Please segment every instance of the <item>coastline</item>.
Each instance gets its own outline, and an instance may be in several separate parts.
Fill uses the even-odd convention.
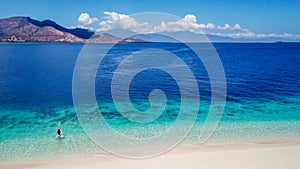
[[[96,168],[129,168],[133,169],[138,168],[192,168],[202,168],[207,169],[211,168],[218,169],[238,169],[242,168],[247,169],[260,169],[270,168],[274,169],[291,168],[297,168],[300,164],[299,158],[300,156],[300,139],[295,140],[287,140],[283,142],[263,143],[265,142],[257,143],[245,143],[241,144],[237,143],[233,144],[209,144],[200,146],[198,145],[183,145],[179,146],[167,153],[157,157],[146,159],[136,160],[120,158],[107,153],[95,155],[73,156],[75,157],[65,158],[57,157],[53,159],[49,159],[44,161],[38,161],[34,162],[32,161],[24,163],[17,162],[0,166],[3,169],[10,169],[14,168],[27,169],[27,168],[34,169],[42,168],[69,169],[76,169],[87,168],[91,169]]]
[[[83,130],[75,117],[68,120],[64,123],[63,128],[65,139],[59,140],[54,139],[55,135],[49,135],[56,127],[55,122],[45,122],[46,125],[41,126],[37,128],[26,128],[29,130],[24,130],[24,127],[14,128],[15,134],[1,135],[7,139],[0,143],[0,168],[4,167],[26,168],[27,165],[36,164],[52,163],[61,159],[81,159],[81,158],[88,159],[95,156],[109,158],[115,157],[105,152],[93,142],[90,139]],[[198,143],[203,123],[200,118],[195,124],[193,128],[184,140],[174,149],[165,155],[180,150],[182,154],[186,154],[192,158],[198,153],[191,153],[186,150],[195,149],[200,152],[208,148],[223,147],[226,149],[238,150],[239,147],[254,148],[275,147],[273,148],[289,145],[296,145],[300,146],[300,135],[299,131],[300,125],[300,121],[296,119],[292,120],[288,118],[282,121],[283,117],[273,121],[267,118],[263,121],[254,120],[249,117],[247,122],[237,118],[237,121],[233,119],[223,118],[216,130],[207,143],[200,145]],[[117,142],[110,138],[108,133],[103,132],[102,134],[107,135],[107,139],[111,140],[115,147],[124,150],[131,147],[124,147],[122,142]],[[64,118],[72,113],[72,107],[56,111],[63,115]],[[121,126],[124,132],[128,134],[133,134],[133,130],[137,131],[144,132],[136,129],[142,129],[137,127],[130,128]],[[160,125],[156,125],[148,131],[159,131],[165,128],[161,122]],[[27,134],[39,131],[39,134],[29,138]],[[152,144],[145,147],[145,151],[149,148],[154,148],[159,145]],[[8,129],[13,125],[9,125],[5,127]],[[21,167],[16,167],[16,164],[23,166]],[[41,123],[45,121],[36,120]],[[13,114],[9,112],[7,114]],[[30,115],[35,115],[31,113]]]

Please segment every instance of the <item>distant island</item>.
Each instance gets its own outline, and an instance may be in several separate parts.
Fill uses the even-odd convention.
[[[235,38],[223,36],[213,35],[210,34],[204,35],[208,38],[202,38],[198,35],[192,32],[185,31],[173,32],[169,32],[166,34],[170,36],[162,35],[165,33],[140,34],[127,30],[122,30],[125,35],[123,35],[118,32],[113,30],[106,32],[96,32],[86,29],[79,28],[75,28],[69,29],[62,26],[53,21],[49,20],[40,21],[27,17],[21,16],[12,17],[3,19],[0,19],[0,42],[7,43],[11,43],[18,42],[16,43],[36,42],[57,43],[61,42],[66,43],[114,43],[123,42],[127,43],[144,42],[180,42],[171,37],[175,37],[180,39],[184,42],[197,42],[208,42],[207,39],[211,42],[227,42],[231,43],[266,42],[277,43],[290,42],[294,42],[283,38],[277,38],[273,37],[257,39],[239,38]]]
[[[17,42],[59,42],[80,43],[84,43],[88,42],[93,43],[105,43],[128,42],[148,42],[142,39],[128,38],[123,39],[107,33],[96,35],[95,32],[85,29],[78,28],[70,29],[64,27],[50,20],[46,20],[42,21],[35,20],[29,17],[25,17],[19,16],[21,17],[13,17],[2,19],[0,19],[0,42],[12,42],[10,43]]]

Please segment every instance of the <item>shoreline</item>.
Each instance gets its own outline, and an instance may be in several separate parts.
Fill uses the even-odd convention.
[[[190,155],[189,149],[199,149],[200,152],[210,147],[233,148],[233,150],[239,147],[247,147],[251,148],[262,147],[293,145],[300,145],[299,124],[300,121],[287,121],[259,122],[255,121],[249,122],[228,122],[222,121],[210,139],[204,144],[197,144],[199,140],[199,134],[201,131],[201,124],[195,124],[194,128],[178,146],[167,153],[168,154],[178,150],[178,149],[183,150],[182,153],[185,154]],[[0,148],[2,152],[0,156],[0,169],[4,166],[13,166],[17,164],[22,166],[14,168],[24,168],[24,165],[39,164],[49,163],[49,160],[54,161],[59,161],[59,159],[78,159],[90,157],[114,157],[114,156],[104,151],[92,141],[90,139],[83,131],[77,131],[79,132],[67,133],[66,138],[62,140],[57,140],[47,141],[47,139],[52,137],[35,137],[31,139],[14,139],[7,141],[1,143]],[[125,147],[120,143],[115,143],[115,147],[125,151],[131,147]],[[142,148],[146,151],[160,145],[150,144]],[[69,126],[65,124],[64,128],[66,132],[69,131],[74,130],[74,125]]]
[[[87,168],[91,169],[96,168],[129,168],[133,169],[138,168],[199,168],[207,168],[222,169],[226,168],[235,169],[241,168],[248,169],[261,169],[270,168],[274,169],[289,168],[296,168],[300,166],[299,156],[300,158],[300,139],[289,140],[274,142],[249,143],[219,144],[209,144],[200,146],[198,145],[181,145],[170,151],[160,156],[144,159],[128,159],[117,157],[107,153],[101,154],[65,157],[57,157],[41,161],[16,162],[8,164],[0,165],[1,169],[11,169],[16,168],[25,169],[52,168],[73,169]]]

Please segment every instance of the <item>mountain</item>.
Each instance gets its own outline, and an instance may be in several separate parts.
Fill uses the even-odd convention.
[[[257,38],[235,38],[223,36],[209,34],[203,35],[194,33],[189,31],[167,32],[156,33],[146,34],[138,34],[134,32],[129,30],[119,29],[113,29],[106,32],[112,34],[119,37],[124,38],[128,37],[136,39],[141,39],[150,42],[175,42],[175,43],[180,41],[186,43],[205,42],[209,42],[216,43],[214,42],[245,43],[249,43],[247,42],[254,43],[258,42],[267,43],[273,43],[278,41],[287,42],[297,42],[297,40],[290,39],[286,38],[275,37]]]
[[[0,42],[73,42],[86,43],[84,42],[93,43],[106,43],[129,42],[140,42],[144,41],[140,39],[135,39],[131,38],[123,39],[107,33],[99,34],[95,34],[95,32],[90,31],[86,29],[77,28],[73,29],[69,29],[62,26],[50,20],[40,21],[32,19],[29,17],[12,17],[10,18],[0,19]]]
[[[70,33],[66,32],[56,29],[53,27],[48,25],[42,26],[38,26],[31,23],[31,19],[27,17],[13,17],[5,19],[0,19],[0,37],[1,41],[8,42],[83,42],[84,40]]]
[[[92,43],[104,43],[102,42],[109,43],[116,43],[122,41],[122,38],[117,37],[113,35],[106,33],[102,33],[104,34],[96,34],[89,39],[87,39],[87,42]]]
[[[181,42],[185,43],[204,42],[234,42],[238,41],[234,39],[229,37],[224,37],[212,35],[205,35],[207,36],[195,34],[191,32],[167,32],[169,33],[155,34],[139,34],[131,36],[131,38],[140,39],[142,39],[146,41],[155,42]]]
[[[50,20],[39,21],[37,20],[32,19],[29,17],[27,17],[28,21],[29,22],[39,27],[50,26],[58,30],[65,32],[70,33],[80,38],[87,39],[94,35],[96,33],[91,31],[90,31],[86,29],[77,28],[73,29],[68,29],[59,25],[56,23]]]
[[[70,33],[66,32],[56,29],[53,27],[48,25],[42,26],[38,26],[34,24],[30,23],[31,19],[27,17],[12,17],[10,18],[4,19],[0,19],[0,37],[1,41],[6,42],[83,42],[84,40]]]
[[[155,33],[147,34],[138,34],[129,30],[119,29],[108,30],[107,32],[122,38],[126,38],[127,37],[135,39],[139,39],[150,42],[171,42],[175,43],[180,41],[185,43],[204,42],[209,42],[207,41],[214,42],[242,42],[245,40],[243,39],[235,39],[230,37],[226,37],[213,35],[207,34],[209,35],[201,35],[193,33],[188,31],[168,32]]]

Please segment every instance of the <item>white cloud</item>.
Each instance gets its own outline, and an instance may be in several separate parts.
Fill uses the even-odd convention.
[[[225,24],[223,27],[219,25],[218,25],[217,29],[223,30],[227,30],[231,28],[232,27],[228,24]]]
[[[92,24],[98,21],[99,21],[98,18],[95,17],[93,18],[92,19],[88,13],[81,13],[81,14],[78,19],[78,27],[81,28],[92,29]]]
[[[101,23],[98,18],[93,18],[87,13],[83,13],[79,16],[78,21],[78,27],[89,29],[93,29],[94,28],[98,31],[107,31],[115,29],[122,29],[129,30],[136,33],[143,33],[147,34],[151,33],[170,32],[174,32],[187,31],[192,32],[196,34],[202,34],[202,33],[235,38],[253,38],[253,39],[274,37],[275,38],[279,38],[300,39],[300,34],[287,34],[289,33],[281,34],[257,34],[247,29],[243,28],[237,23],[232,26],[228,24],[224,24],[223,26],[212,24],[214,23],[199,23],[196,16],[192,14],[188,14],[181,18],[176,21],[168,22],[162,22],[156,25],[153,25],[147,22],[139,22],[134,18],[130,16],[125,14],[121,14],[114,12],[104,12]],[[98,25],[98,28],[93,26]],[[100,22],[97,24],[95,23]]]
[[[233,28],[235,30],[241,30],[242,29],[240,25],[239,24],[235,24]]]
[[[173,22],[163,22],[162,21],[160,25],[152,25],[146,22],[142,23],[137,22],[134,18],[128,15],[124,14],[119,14],[115,12],[104,12],[104,18],[103,16],[104,21],[100,22],[99,26],[101,27],[96,31],[106,31],[118,28],[127,29],[125,30],[130,30],[137,33],[152,33],[165,32],[163,31],[169,32],[188,31],[196,33],[203,33],[202,29],[215,29],[215,25],[211,23],[205,24],[201,24],[197,23],[197,19],[195,15],[189,14],[187,15],[183,18]]]
[[[218,25],[217,28],[217,29],[222,30],[242,30],[246,31],[246,29],[242,29],[240,25],[239,24],[235,24],[232,28],[232,26],[228,24],[224,24],[224,26],[222,26]]]
[[[187,22],[196,23],[197,21],[196,16],[191,14],[187,14],[182,20]]]
[[[105,19],[104,21],[100,22],[98,31],[106,31],[118,28],[120,28],[133,31],[134,32],[139,32],[139,33],[143,32],[143,33],[147,32],[148,29],[151,29],[150,25],[147,23],[140,23],[138,22],[133,18],[128,15],[124,14],[119,14],[115,12],[106,12],[102,13],[106,16],[102,17]]]
[[[189,14],[185,16],[185,17],[174,22],[162,22],[160,26],[156,27],[156,30],[158,30],[161,32],[165,31],[169,32],[188,31],[201,34],[204,33],[203,30],[208,29],[214,29],[215,27],[215,25],[211,23],[205,24],[201,24],[197,23],[197,19],[195,15]]]
[[[209,29],[215,29],[215,25],[211,23],[209,23],[205,26]]]

